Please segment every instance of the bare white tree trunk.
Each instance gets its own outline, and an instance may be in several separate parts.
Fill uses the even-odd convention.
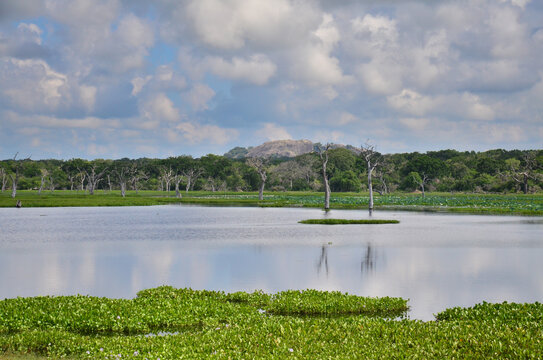
[[[116,169],[113,170],[114,174],[118,175],[117,176],[121,192],[121,196],[124,198],[126,195],[126,191],[128,178],[130,171],[129,167],[121,166]],[[109,175],[108,178],[109,180]]]
[[[74,186],[75,178],[73,175],[69,174],[68,173],[67,177],[70,183],[70,191],[73,191]]]
[[[183,197],[182,196],[180,192],[180,185],[179,187],[181,180],[182,182],[183,176],[179,175],[177,175],[174,177],[175,189],[176,197],[179,198]]]
[[[372,173],[371,162],[369,161],[367,162],[368,170],[368,179],[369,199],[369,211],[372,212],[374,207],[373,193],[372,182]]]
[[[78,175],[80,178],[80,189],[82,192],[85,191],[85,185],[84,185],[86,178],[86,176],[84,172],[80,172]]]
[[[86,171],[86,176],[88,180],[88,184],[89,192],[90,195],[94,195],[94,191],[97,186],[102,179],[107,169],[106,168],[104,169],[100,172],[96,173],[96,167],[97,166],[93,165],[90,172]]]
[[[259,200],[262,201],[263,199],[263,194],[267,177],[267,164],[260,158],[248,158],[247,160],[247,164],[251,167],[255,169],[259,175],[261,179],[261,181],[259,189]]]
[[[190,188],[191,190],[194,186],[194,184],[199,176],[201,175],[202,171],[202,169],[198,168],[192,168],[183,172],[182,175],[187,179],[186,192],[187,194]]]
[[[46,178],[48,177],[49,173],[47,169],[41,169],[41,175],[40,186],[38,192],[38,194],[42,194],[41,193],[44,187]]]
[[[172,171],[171,166],[169,169],[163,168],[161,172],[161,178],[164,183],[165,187],[165,190],[169,193],[172,180],[173,180],[174,176],[173,169]]]
[[[138,170],[138,165],[134,164],[131,169],[130,173],[130,177],[129,181],[132,186],[133,190],[138,194],[138,185],[139,181],[149,178],[148,177],[144,170]]]
[[[16,197],[17,188],[18,178],[18,173],[14,175],[10,174],[10,176],[12,184],[12,188],[11,197],[14,198]]]
[[[1,190],[2,194],[5,190],[6,180],[6,170],[2,167],[0,167],[0,174],[2,183]]]
[[[49,188],[51,192],[55,192],[54,191],[56,187],[56,184],[55,184],[53,176],[51,175],[48,180],[49,180]]]
[[[324,201],[324,209],[329,211],[330,207],[330,196],[331,192],[329,182],[327,171],[328,155],[328,151],[332,145],[328,143],[323,147],[319,145],[316,146],[315,150],[318,154],[321,160],[322,169],[322,173],[324,185],[325,198]]]
[[[376,167],[379,166],[382,160],[379,154],[375,151],[375,147],[366,143],[365,145],[361,146],[361,150],[360,154],[365,161],[367,166],[368,181],[369,199],[369,212],[371,216],[374,206],[373,192],[372,183],[372,174]]]
[[[12,183],[12,188],[11,197],[14,198],[16,197],[17,187],[20,174],[21,163],[20,162],[16,162],[16,158],[18,154],[17,152],[13,158],[13,161],[15,161],[15,174],[10,174],[10,176]],[[27,160],[31,159],[30,158],[30,157],[26,159]]]

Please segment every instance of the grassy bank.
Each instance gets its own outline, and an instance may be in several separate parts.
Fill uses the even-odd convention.
[[[297,207],[323,207],[323,194],[313,192],[266,192],[263,201],[258,201],[258,193],[229,193],[198,192],[183,193],[183,198],[175,198],[175,192],[141,191],[137,194],[129,191],[124,199],[118,192],[108,192],[98,191],[93,195],[89,195],[82,192],[61,191],[45,192],[40,195],[35,191],[19,191],[15,200],[7,191],[0,194],[0,207],[15,207],[16,201],[21,200],[23,207],[66,207],[89,206],[140,206],[174,204],[191,204],[225,206]],[[397,193],[383,196],[377,195],[375,199],[375,209],[389,209],[423,211],[444,211],[470,213],[516,214],[521,215],[543,215],[543,194],[531,195],[462,194],[431,193],[426,195]],[[331,199],[331,207],[337,209],[365,209],[368,204],[368,196],[364,193],[333,193]]]
[[[217,358],[221,359],[256,358],[296,358],[300,359],[363,358],[429,358],[433,359],[480,358],[536,359],[543,357],[543,304],[482,304],[466,309],[449,309],[437,315],[438,321],[424,322],[404,318],[407,305],[405,300],[397,298],[366,298],[334,292],[306,291],[287,291],[272,295],[260,292],[227,294],[220,292],[161,287],[140,292],[133,300],[112,299],[83,296],[25,298],[0,300],[0,359],[7,359],[8,354],[31,354],[20,359],[37,359],[41,356],[53,358],[94,359],[142,359]]]

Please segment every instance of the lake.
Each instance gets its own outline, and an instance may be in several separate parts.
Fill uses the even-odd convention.
[[[543,302],[543,219],[534,217],[474,215],[388,211],[374,211],[374,219],[398,219],[400,224],[374,225],[299,225],[298,220],[314,218],[368,218],[368,211],[334,210],[326,213],[318,209],[284,208],[174,206],[84,208],[44,208],[0,209],[0,299],[22,296],[85,294],[96,296],[131,298],[140,290],[165,284],[196,289],[222,290],[227,292],[261,290],[268,292],[309,288],[340,291],[365,296],[397,296],[410,299],[410,318],[432,320],[435,313],[452,306],[471,306],[481,301]]]

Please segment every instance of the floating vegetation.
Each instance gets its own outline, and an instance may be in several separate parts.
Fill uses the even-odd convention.
[[[478,358],[538,359],[543,357],[543,304],[480,304],[470,308],[455,308],[446,310],[436,316],[438,321],[424,322],[401,317],[407,309],[407,301],[399,298],[369,298],[341,293],[312,290],[297,291],[291,290],[269,295],[261,291],[228,294],[218,291],[202,291],[164,287],[140,291],[135,299],[113,299],[82,296],[19,298],[0,301],[0,359],[10,359],[15,354],[17,359],[61,358],[80,359],[136,359],[267,358],[327,359],[332,358],[420,358],[431,359]]]
[[[355,224],[398,224],[399,222],[398,220],[366,219],[357,219],[353,220],[345,219],[309,219],[305,220],[302,220],[298,223],[307,224],[315,224],[332,225]]]

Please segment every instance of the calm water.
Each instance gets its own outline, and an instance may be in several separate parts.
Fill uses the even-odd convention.
[[[543,301],[543,218],[438,214],[403,212],[376,212],[372,218],[399,219],[401,224],[333,226],[297,224],[299,220],[311,218],[367,218],[366,211],[332,211],[327,214],[318,209],[229,208],[185,206],[156,206],[152,207],[85,208],[42,208],[0,209],[0,299],[21,296],[73,294],[131,298],[140,290],[165,284],[180,287],[232,291],[262,289],[269,292],[291,289],[311,288],[342,291],[365,296],[398,296],[410,299],[411,317],[430,321],[435,313],[452,306],[471,306],[483,300],[493,302],[509,301],[526,302]]]

